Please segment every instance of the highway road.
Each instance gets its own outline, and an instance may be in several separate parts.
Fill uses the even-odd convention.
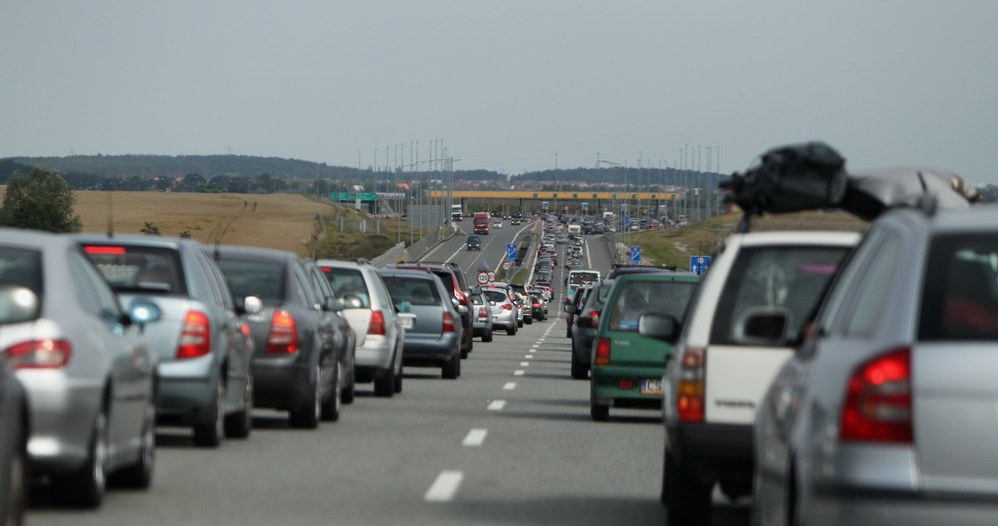
[[[345,407],[339,423],[323,423],[317,431],[289,429],[284,413],[256,410],[253,433],[247,440],[227,440],[216,450],[193,447],[189,431],[159,428],[156,475],[149,491],[110,491],[101,510],[83,511],[54,507],[44,486],[35,487],[27,520],[30,525],[175,525],[179,524],[244,525],[354,525],[469,525],[512,524],[552,525],[663,524],[666,512],[658,502],[662,460],[663,432],[658,412],[614,409],[607,424],[590,421],[587,382],[571,379],[564,315],[552,306],[550,320],[525,326],[513,337],[497,331],[493,343],[476,342],[458,380],[441,380],[438,369],[406,368],[403,393],[391,399],[374,398],[370,384],[360,386],[356,403]],[[425,259],[458,262],[472,283],[482,260],[495,269],[518,228],[507,225],[485,237],[482,252],[466,252],[462,233],[441,245]],[[715,512],[715,524],[748,524],[747,504],[721,505]],[[592,265],[605,272],[610,258],[602,238],[586,239]],[[562,280],[561,270],[555,276],[559,290]]]

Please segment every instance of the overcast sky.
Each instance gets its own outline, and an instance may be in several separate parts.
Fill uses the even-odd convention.
[[[684,144],[703,146],[702,168],[707,169],[706,146],[720,147],[720,171],[741,170],[765,149],[782,144],[822,138],[841,151],[855,168],[915,163],[949,169],[975,181],[998,181],[998,0],[672,1],[507,0],[269,1],[2,0],[0,8],[0,157],[84,154],[237,154],[284,157],[351,166],[372,164],[376,147],[382,165],[386,146],[402,145],[408,164],[410,145],[419,140],[420,159],[427,159],[431,139],[441,139],[459,169],[485,168],[514,173],[555,167],[594,166],[597,158],[619,163],[676,166]]]

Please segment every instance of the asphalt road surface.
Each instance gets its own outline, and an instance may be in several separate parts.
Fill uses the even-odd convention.
[[[111,490],[99,510],[83,511],[56,507],[46,486],[35,486],[27,519],[29,525],[317,525],[438,525],[445,524],[616,525],[663,524],[667,512],[659,504],[663,433],[658,411],[612,409],[609,423],[591,422],[588,404],[588,382],[571,379],[564,315],[559,309],[563,268],[555,274],[558,293],[547,321],[526,325],[513,337],[497,331],[493,343],[476,342],[458,380],[441,380],[439,368],[405,368],[404,391],[392,399],[374,398],[370,384],[360,385],[355,403],[345,407],[339,423],[322,423],[317,430],[289,429],[285,413],[256,410],[252,435],[246,440],[228,440],[215,450],[194,447],[188,430],[160,428],[155,479],[149,491]],[[504,222],[504,228],[483,237],[483,251],[466,252],[462,233],[440,246],[425,259],[458,262],[472,283],[482,261],[495,270],[518,229]],[[714,524],[748,524],[749,504],[716,502]],[[592,236],[585,244],[594,269],[607,270],[610,263],[605,241]]]

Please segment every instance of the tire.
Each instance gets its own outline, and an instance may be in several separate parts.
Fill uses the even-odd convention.
[[[507,335],[508,335],[512,336],[516,334],[516,325],[514,324],[510,326],[510,327],[506,329]]]
[[[75,472],[55,480],[56,498],[62,503],[73,506],[87,508],[97,508],[101,503],[106,489],[107,477],[107,416],[102,407],[96,415],[90,443],[90,450],[86,462]]]
[[[607,404],[599,404],[595,395],[595,387],[593,381],[595,380],[591,380],[590,393],[590,413],[593,421],[604,422],[608,420],[610,406]]]
[[[522,320],[518,320],[516,325],[518,329],[519,328],[522,328],[524,325],[524,321]]]
[[[306,429],[317,429],[321,414],[321,392],[320,394],[321,369],[319,365],[315,366],[315,379],[310,394],[307,399],[301,402],[289,412],[289,423],[292,427]]]
[[[401,393],[403,388],[403,366],[400,362],[399,370],[396,374],[393,389],[394,387],[394,393],[397,394]]]
[[[674,526],[693,524],[705,524],[709,522],[711,513],[711,486],[698,478],[691,470],[674,459],[672,455],[667,452],[665,454],[662,491],[667,509],[667,525]]]
[[[1,495],[0,499],[5,499],[6,507],[6,516],[0,518],[0,524],[7,526],[23,526],[24,511],[28,500],[27,494],[29,477],[26,447],[27,430],[23,424],[19,430],[18,434],[14,436],[15,441],[11,453],[8,477],[8,495]]]
[[[533,319],[532,317],[530,318],[524,318],[524,324],[529,325],[530,325],[533,323]]]
[[[341,396],[343,404],[353,404],[355,396],[356,373],[355,368],[351,368],[350,380],[348,385],[342,390]]]
[[[589,374],[588,368],[585,364],[578,361],[573,350],[571,358],[571,378],[578,380],[584,380],[589,378]]]
[[[193,436],[194,444],[200,447],[208,447],[212,448],[220,446],[225,430],[224,393],[224,387],[220,377],[217,384],[214,411],[211,422],[193,425]]]
[[[493,340],[493,334],[492,330],[488,330],[488,332],[482,336],[482,342],[492,342]]]
[[[455,379],[460,376],[461,362],[460,354],[455,354],[442,368],[442,378],[447,379]]]
[[[133,463],[122,468],[113,478],[114,483],[123,487],[139,489],[146,489],[150,486],[155,465],[155,406],[151,400],[143,422],[141,447],[138,459]]]
[[[250,435],[252,428],[252,420],[254,389],[252,381],[252,377],[249,377],[244,387],[243,400],[243,409],[235,413],[225,417],[224,429],[226,437],[239,438],[246,438]]]
[[[342,403],[342,366],[337,361],[333,378],[334,384],[327,400],[323,401],[321,407],[321,420],[326,421],[334,422],[339,420]]]
[[[392,397],[395,393],[394,387],[395,385],[395,368],[391,367],[384,375],[374,380],[374,387],[375,395],[379,397]]]
[[[572,337],[571,326],[572,325],[568,324],[566,330],[566,336],[567,338],[571,338]]]

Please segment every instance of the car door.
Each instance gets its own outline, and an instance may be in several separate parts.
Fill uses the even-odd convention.
[[[245,351],[241,329],[241,323],[235,313],[235,307],[232,294],[216,264],[201,250],[193,250],[192,261],[208,286],[209,297],[205,299],[209,304],[212,314],[214,331],[224,347],[222,350],[227,357],[227,377],[225,397],[227,404],[241,406],[246,385],[249,381],[251,357]]]

